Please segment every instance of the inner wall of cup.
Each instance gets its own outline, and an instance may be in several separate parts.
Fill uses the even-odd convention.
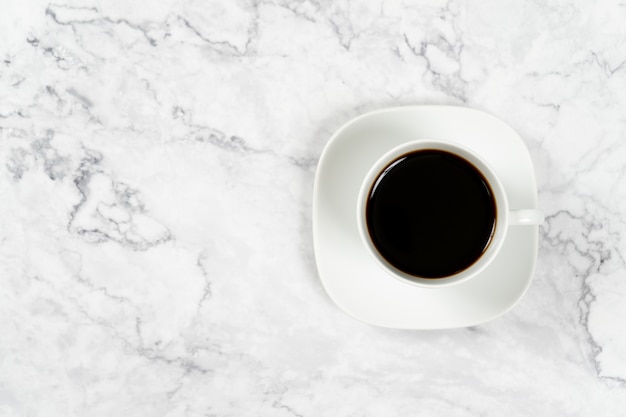
[[[360,198],[361,207],[358,214],[360,219],[360,233],[366,245],[379,264],[393,276],[413,283],[433,285],[443,285],[458,282],[470,277],[484,268],[495,255],[500,247],[506,227],[508,209],[503,188],[492,169],[478,157],[474,156],[472,152],[447,142],[426,141],[415,145],[406,145],[385,155],[372,167],[362,187]],[[455,274],[438,278],[426,278],[412,275],[398,269],[387,261],[379,252],[372,240],[367,226],[366,213],[369,196],[376,181],[387,167],[403,156],[411,153],[425,150],[435,150],[448,152],[464,159],[478,170],[486,181],[495,202],[495,215],[494,226],[490,239],[482,253],[470,266]]]

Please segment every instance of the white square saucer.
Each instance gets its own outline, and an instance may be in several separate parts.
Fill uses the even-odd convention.
[[[521,298],[529,286],[533,275],[537,256],[538,226],[518,226],[510,228],[498,256],[480,275],[456,285],[430,288],[419,287],[392,277],[375,262],[360,239],[356,217],[357,198],[362,183],[370,167],[386,152],[403,143],[420,139],[439,139],[458,143],[480,154],[493,168],[503,184],[512,210],[537,208],[537,192],[533,166],[527,148],[514,130],[498,118],[477,110],[450,106],[408,106],[371,112],[351,120],[332,136],[321,155],[315,178],[313,206],[313,226],[314,248],[318,271],[327,293],[340,308],[353,317],[369,324],[392,328],[417,329],[438,329],[473,326],[493,319],[511,309]]]

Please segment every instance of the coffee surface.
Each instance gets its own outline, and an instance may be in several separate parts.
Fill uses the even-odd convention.
[[[493,194],[485,178],[471,163],[460,157],[448,152],[437,150],[422,150],[407,154],[390,163],[377,178],[370,191],[366,208],[366,221],[371,240],[382,257],[395,268],[414,276],[425,278],[441,278],[455,274],[471,266],[482,254],[488,246],[495,227],[496,212]]]

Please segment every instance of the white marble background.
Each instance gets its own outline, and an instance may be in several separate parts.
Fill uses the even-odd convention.
[[[46,1],[2,0],[0,20],[0,416],[448,416],[618,416],[626,410],[626,140],[626,2],[457,1],[271,1],[127,0]],[[528,143],[537,170],[540,204],[549,217],[541,232],[536,280],[522,302],[506,316],[476,328],[430,332],[386,330],[358,323],[337,309],[323,291],[314,266],[311,231],[312,186],[317,159],[331,132],[359,113],[388,106],[427,103],[461,104],[491,112],[511,124]]]

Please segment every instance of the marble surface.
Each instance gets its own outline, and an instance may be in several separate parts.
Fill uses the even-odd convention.
[[[186,0],[62,2],[3,0],[0,27],[0,416],[382,416],[616,416],[626,410],[626,222],[626,93],[626,2],[447,1],[210,1]],[[519,131],[530,150],[537,172],[540,205],[546,213],[535,280],[522,302],[505,316],[475,328],[427,332],[378,329],[355,321],[334,306],[319,283],[312,251],[311,220],[312,187],[318,156],[333,131],[357,114],[389,106],[432,103],[465,105],[497,115]]]

